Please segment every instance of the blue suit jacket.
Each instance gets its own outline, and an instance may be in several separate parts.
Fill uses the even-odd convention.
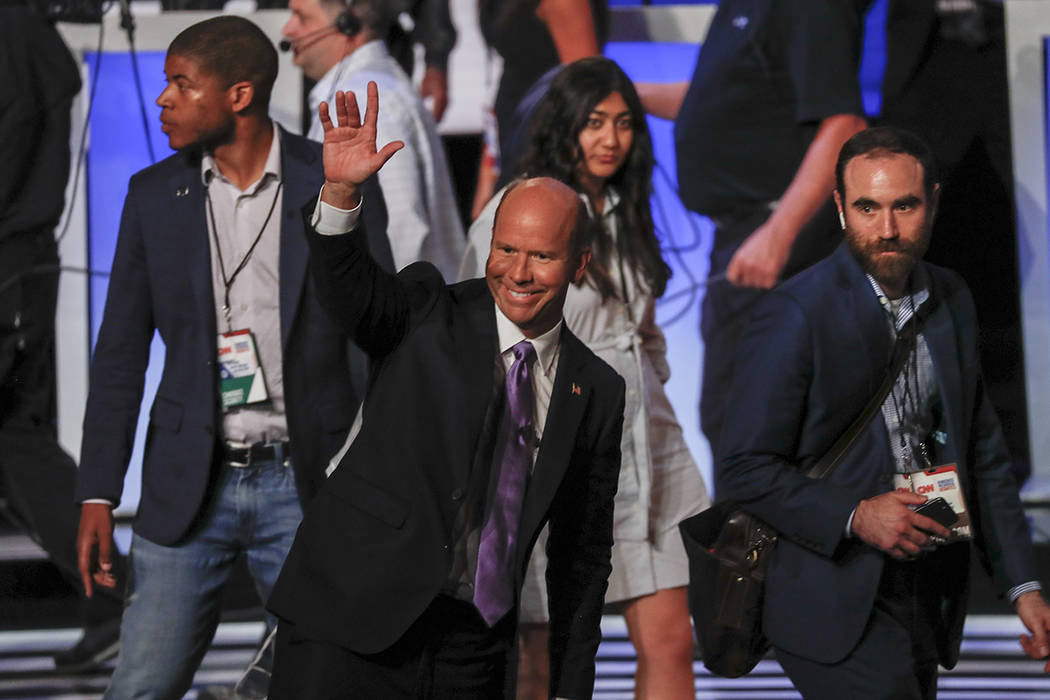
[[[199,154],[182,151],[132,176],[123,212],[103,320],[94,352],[76,499],[104,498],[118,504],[133,443],[152,336],[158,331],[167,348],[163,373],[152,408],[143,465],[142,493],[135,525],[137,534],[167,546],[184,536],[205,503],[222,428],[218,392],[215,307]],[[284,185],[279,260],[279,291],[286,413],[297,486],[301,500],[306,503],[321,482],[326,461],[341,447],[361,396],[351,382],[347,337],[330,322],[319,306],[307,274],[308,253],[299,210],[316,195],[323,181],[320,145],[281,130],[281,154]],[[385,234],[386,214],[378,188],[370,183],[365,225],[371,245],[388,266],[392,266]]]
[[[834,474],[823,480],[812,480],[802,474],[828,451],[878,389],[888,365],[892,346],[884,313],[857,262],[843,244],[834,254],[775,289],[761,300],[742,344],[716,469],[719,498],[732,499],[782,533],[768,573],[763,625],[771,643],[799,656],[830,664],[844,658],[860,639],[873,605],[884,561],[883,554],[858,540],[844,536],[847,519],[860,500],[892,490],[892,460],[886,426],[877,413]],[[997,419],[983,389],[976,346],[976,322],[972,299],[960,277],[947,270],[923,263],[930,276],[931,299],[919,309],[944,410],[944,426],[948,439],[938,461],[956,461],[975,528],[975,544],[1002,590],[1036,578],[1032,548]],[[950,668],[957,659],[966,600],[970,545],[964,543],[938,549],[944,573],[937,583],[942,612],[937,631],[941,662]]]

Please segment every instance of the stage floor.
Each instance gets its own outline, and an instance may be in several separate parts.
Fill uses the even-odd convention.
[[[1023,658],[1016,639],[1022,628],[1015,617],[976,615],[967,620],[961,661],[953,671],[942,671],[939,683],[939,700],[977,700],[1050,699],[1050,679],[1042,674],[1042,664]],[[49,654],[72,645],[79,631],[71,629],[0,631],[0,700],[94,700],[101,697],[113,665],[96,672],[78,676],[56,674]],[[262,623],[223,623],[194,680],[194,688],[184,697],[193,700],[204,686],[233,684],[250,659],[262,632]],[[741,679],[729,680],[712,676],[698,660],[696,664],[696,698],[707,700],[778,700],[782,698],[799,698],[774,659],[763,660],[751,675]],[[598,651],[595,700],[630,700],[636,662],[622,616],[605,616],[602,623],[604,639]]]

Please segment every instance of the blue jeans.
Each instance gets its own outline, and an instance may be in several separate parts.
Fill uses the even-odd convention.
[[[105,700],[179,700],[191,686],[193,676],[211,642],[219,620],[222,588],[229,578],[238,555],[244,554],[261,600],[267,601],[302,517],[290,461],[257,461],[249,467],[238,468],[222,465],[215,496],[198,525],[185,541],[175,546],[161,546],[135,534],[130,551],[131,566],[121,630],[121,650],[116,670],[104,696]]]

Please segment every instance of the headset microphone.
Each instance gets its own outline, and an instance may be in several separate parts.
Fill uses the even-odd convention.
[[[305,45],[311,44],[331,34],[340,33],[349,36],[354,36],[362,30],[362,25],[359,19],[352,11],[352,2],[349,7],[337,16],[333,24],[307,33],[294,39],[284,38],[277,45],[282,52],[287,52],[295,48],[301,48]]]

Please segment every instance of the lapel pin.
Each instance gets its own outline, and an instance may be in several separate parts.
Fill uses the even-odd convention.
[[[571,393],[575,395],[581,395],[581,389],[579,385],[575,383],[573,383],[571,389]]]
[[[175,193],[177,197],[186,197],[189,193],[189,188],[186,186],[181,186],[176,189]]]

